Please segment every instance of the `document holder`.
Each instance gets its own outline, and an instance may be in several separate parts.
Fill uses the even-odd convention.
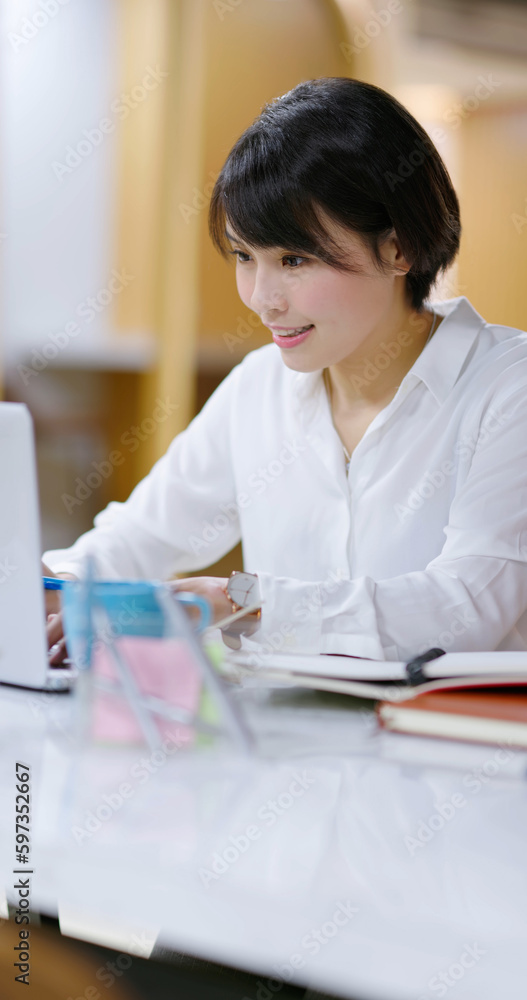
[[[175,594],[163,583],[147,581],[116,581],[94,580],[89,572],[83,580],[69,583],[62,590],[65,635],[71,657],[79,671],[79,694],[89,706],[88,738],[97,744],[145,744],[154,751],[169,739],[181,745],[202,743],[215,737],[228,735],[245,753],[251,748],[252,739],[224,681],[216,671],[199,634],[209,625],[211,607],[203,598],[181,592]],[[184,609],[184,604],[196,606],[200,612],[200,620],[195,630]]]

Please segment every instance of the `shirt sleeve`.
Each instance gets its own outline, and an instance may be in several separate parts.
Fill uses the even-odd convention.
[[[377,581],[367,576],[355,579],[305,582],[258,573],[263,604],[259,641],[287,651],[344,654],[379,659],[408,659],[435,645],[448,651],[495,650],[527,609],[527,391],[522,386],[499,403],[493,400],[491,412],[501,414],[500,420],[482,422],[469,469],[451,504],[443,549],[423,570]]]
[[[133,491],[125,503],[112,502],[94,518],[94,527],[82,535],[70,548],[45,552],[42,559],[56,573],[68,572],[82,577],[86,555],[92,555],[99,576],[108,579],[166,579],[175,573],[197,570],[214,563],[240,541],[239,511],[234,501],[235,491],[231,452],[232,419],[241,365],[237,365],[223,381],[185,431],[176,436],[165,454]]]

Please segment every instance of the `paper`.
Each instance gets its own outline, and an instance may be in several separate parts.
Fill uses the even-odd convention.
[[[257,654],[257,663],[255,667],[255,653],[246,651],[227,653],[227,662],[244,666],[254,666],[255,674],[261,669],[270,669],[305,674],[312,676],[375,681],[380,680],[406,680],[405,661],[380,661],[328,654],[314,655],[278,654]]]
[[[116,644],[132,675],[141,695],[155,697],[170,705],[187,710],[195,714],[198,708],[201,689],[201,676],[200,667],[184,639],[174,638],[159,639],[139,636],[123,637],[116,640]],[[95,689],[93,735],[96,740],[107,742],[141,742],[141,731],[133,711],[122,690],[113,693]],[[94,675],[119,684],[115,663],[109,649],[105,647],[95,655]],[[162,737],[172,736],[176,733],[181,742],[188,742],[192,737],[192,730],[188,727],[170,720],[157,718],[157,726]]]
[[[371,681],[407,681],[406,661],[379,661],[332,654],[308,655],[284,654],[257,654],[257,663],[253,652],[240,651],[227,654],[227,662],[253,668],[256,674],[261,670],[273,670],[316,677]],[[431,679],[436,678],[509,673],[527,677],[527,651],[515,651],[507,652],[491,651],[487,652],[466,652],[446,654],[426,663],[423,668],[423,674]]]
[[[478,651],[447,654],[427,663],[425,667],[425,674],[431,678],[465,676],[508,673],[527,677],[527,651]]]

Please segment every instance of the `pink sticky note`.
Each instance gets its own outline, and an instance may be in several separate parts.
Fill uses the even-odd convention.
[[[161,699],[166,703],[195,713],[198,707],[201,688],[201,674],[199,665],[185,640],[180,638],[163,639],[137,636],[123,636],[115,640],[115,645],[133,677],[137,688],[142,695],[149,695]],[[117,743],[133,743],[142,742],[142,734],[133,709],[121,687],[114,693],[100,691],[95,685],[93,717],[93,737],[98,741]],[[98,677],[108,679],[119,684],[119,673],[110,650],[105,646],[95,653],[93,666],[95,682]],[[176,739],[182,743],[189,742],[193,737],[193,729],[180,723],[151,715],[162,737]]]

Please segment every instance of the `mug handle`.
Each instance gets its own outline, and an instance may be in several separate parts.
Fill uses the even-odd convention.
[[[204,630],[210,625],[212,617],[210,603],[204,598],[189,592],[177,591],[174,595],[178,601],[184,604],[193,605],[199,609],[200,613],[200,619],[195,629],[199,632]]]

